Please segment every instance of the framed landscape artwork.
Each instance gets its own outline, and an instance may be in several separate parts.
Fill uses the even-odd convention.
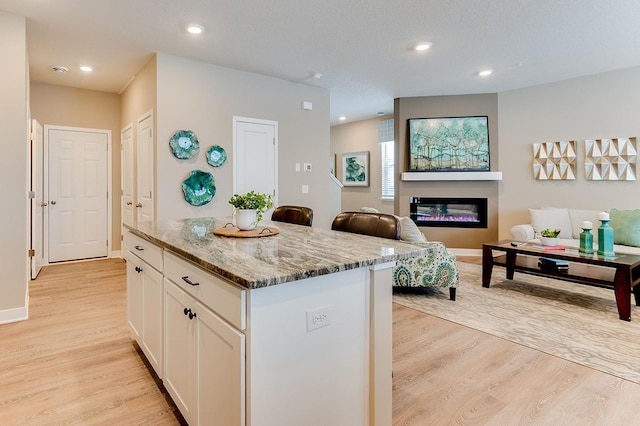
[[[409,171],[416,172],[490,171],[489,156],[488,116],[469,116],[467,117],[423,118],[409,119]]]
[[[369,186],[369,151],[361,151],[363,152],[342,153],[342,182],[344,186]]]

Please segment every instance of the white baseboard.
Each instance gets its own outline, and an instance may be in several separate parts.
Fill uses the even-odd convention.
[[[115,250],[117,251],[112,251],[110,257],[113,258],[121,258],[123,257],[120,250]]]
[[[9,323],[21,321],[28,319],[28,307],[22,307],[20,308],[16,308],[4,310],[0,310],[0,324],[4,324]]]
[[[482,256],[482,249],[476,249],[454,248],[448,248],[447,250],[457,255],[462,256]]]

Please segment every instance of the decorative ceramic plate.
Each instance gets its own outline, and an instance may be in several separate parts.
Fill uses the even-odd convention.
[[[188,178],[182,182],[182,187],[186,201],[192,205],[197,206],[201,206],[210,202],[214,196],[216,191],[215,183],[215,179],[210,173],[199,170],[193,170]]]
[[[169,144],[175,157],[179,159],[190,159],[199,152],[199,143],[193,131],[181,130],[177,130],[171,138]]]
[[[219,167],[223,165],[226,161],[227,157],[225,150],[221,147],[217,145],[214,145],[207,151],[206,156],[208,164],[214,167]]]

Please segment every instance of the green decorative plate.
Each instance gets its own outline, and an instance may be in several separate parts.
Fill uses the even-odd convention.
[[[214,196],[216,191],[215,183],[215,179],[210,173],[199,170],[193,170],[188,178],[182,182],[182,187],[186,201],[192,205],[197,206],[201,206],[210,202]]]
[[[227,160],[227,156],[225,150],[221,147],[217,145],[213,145],[206,153],[207,163],[214,167],[219,167],[223,165]]]
[[[171,138],[169,144],[175,157],[179,159],[190,159],[199,152],[199,142],[193,131],[181,130],[177,130]]]

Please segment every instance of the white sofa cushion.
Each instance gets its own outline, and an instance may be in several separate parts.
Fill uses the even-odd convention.
[[[529,211],[532,225],[535,232],[535,236],[539,237],[542,230],[547,229],[560,229],[559,238],[572,238],[572,226],[568,209],[560,208],[531,209],[530,207]]]
[[[600,225],[598,218],[598,216],[601,211],[597,210],[591,210],[569,209],[569,214],[572,226],[572,238],[579,239],[582,232],[582,224],[584,221],[588,221],[592,223],[593,227],[592,233],[594,237],[594,241],[597,241],[597,229]]]

